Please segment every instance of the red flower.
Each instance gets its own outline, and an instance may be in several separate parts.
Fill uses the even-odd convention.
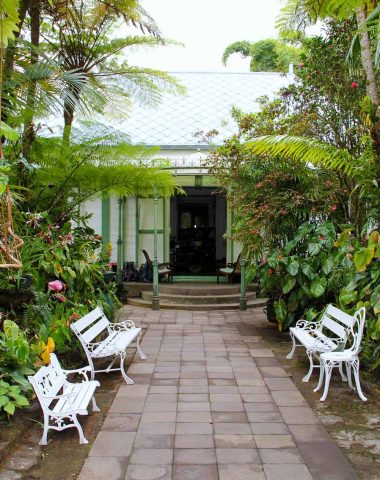
[[[273,269],[270,268],[268,271],[268,274],[271,275],[274,273]]]
[[[351,85],[352,88],[355,89],[359,86],[357,82],[352,82]]]
[[[319,239],[322,240],[324,240],[325,237],[323,235],[319,235]]]
[[[284,257],[281,255],[279,255],[278,258],[280,260]]]
[[[331,207],[331,211],[336,211],[337,209],[337,205],[334,205]]]

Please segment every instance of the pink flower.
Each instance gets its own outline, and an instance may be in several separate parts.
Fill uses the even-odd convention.
[[[358,87],[358,83],[356,82],[352,82],[351,85],[352,88],[354,89]]]
[[[56,280],[48,283],[48,289],[55,292],[61,291],[64,287],[62,282],[60,280]]]

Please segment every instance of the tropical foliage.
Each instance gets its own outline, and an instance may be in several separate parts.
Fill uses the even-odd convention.
[[[235,42],[227,46],[222,57],[222,63],[226,65],[229,57],[235,53],[240,53],[243,58],[251,57],[250,67],[250,71],[255,72],[288,72],[290,63],[298,63],[299,59],[300,51],[298,47],[292,45],[288,45],[282,41],[274,39],[267,39],[256,42],[241,41]]]

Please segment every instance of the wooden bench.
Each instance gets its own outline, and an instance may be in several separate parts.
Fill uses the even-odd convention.
[[[290,327],[290,335],[292,339],[292,349],[286,358],[290,359],[292,358],[296,347],[302,346],[306,349],[306,353],[309,359],[310,365],[309,371],[301,381],[308,382],[312,373],[314,368],[320,368],[319,361],[319,355],[323,353],[343,350],[345,346],[350,330],[357,319],[360,311],[355,312],[354,317],[331,305],[328,305],[321,318],[318,322],[309,322],[303,319],[298,321],[295,327]],[[347,382],[347,378],[343,372],[341,363],[339,369],[343,380]],[[318,358],[318,364],[314,364],[313,360],[314,356]]]
[[[140,338],[142,329],[135,327],[134,321],[128,320],[118,323],[111,323],[107,318],[101,309],[98,307],[69,326],[77,336],[85,351],[91,370],[91,380],[95,379],[95,373],[103,372],[120,371],[127,384],[134,384],[133,380],[127,376],[124,367],[124,362],[128,346],[136,340],[137,351],[142,359],[147,358],[140,347]],[[105,358],[106,357],[112,357],[111,361],[106,369],[95,369],[93,359]],[[120,360],[120,367],[112,368],[118,357]]]
[[[74,427],[78,429],[80,443],[83,444],[89,443],[84,436],[82,428],[77,418],[77,415],[88,415],[88,404],[92,399],[92,411],[99,411],[94,396],[95,389],[99,386],[99,381],[88,380],[87,373],[91,369],[88,367],[76,370],[63,370],[61,367],[55,354],[51,354],[51,363],[47,366],[42,366],[36,374],[28,378],[34,389],[44,414],[44,425],[43,434],[39,443],[41,445],[47,445],[47,440],[48,430],[51,429],[59,431]],[[72,383],[67,380],[68,374],[81,374],[84,378],[82,382],[78,383]]]

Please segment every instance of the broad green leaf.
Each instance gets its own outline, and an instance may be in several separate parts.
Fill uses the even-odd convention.
[[[324,277],[320,278],[317,278],[311,283],[310,290],[311,293],[314,298],[318,298],[318,297],[322,296],[326,289],[327,283],[327,279]]]
[[[19,333],[19,329],[18,325],[14,322],[10,320],[6,319],[8,320],[4,320],[4,324],[3,326],[5,334],[8,338],[12,339],[16,339]]]
[[[289,273],[289,274],[293,276],[297,275],[297,274],[299,270],[299,264],[296,260],[292,260],[286,268],[286,269]]]
[[[298,244],[297,243],[294,239],[293,241],[289,241],[285,246],[284,249],[284,253],[285,255],[289,255],[294,247]]]
[[[314,271],[313,270],[309,264],[305,263],[301,265],[301,269],[305,276],[309,278],[309,279],[313,279],[315,275]]]
[[[282,323],[285,319],[287,314],[287,310],[285,301],[282,299],[278,300],[280,301],[275,301],[274,304],[274,308],[277,320]]]
[[[374,256],[374,247],[363,247],[358,250],[354,255],[354,259],[353,260],[357,270],[362,273],[370,263],[372,260]]]
[[[14,403],[9,402],[3,407],[5,411],[11,415],[13,415],[15,411],[15,407]]]
[[[358,296],[358,292],[356,290],[352,291],[345,288],[343,288],[339,295],[339,301],[342,306],[345,306],[351,303],[356,302]]]
[[[316,255],[320,252],[321,248],[321,245],[317,243],[310,243],[308,247],[308,252],[311,256],[315,256]]]
[[[333,270],[334,264],[334,260],[331,258],[327,258],[322,264],[322,269],[325,275],[327,275]]]
[[[290,292],[294,287],[296,283],[296,278],[292,276],[288,275],[286,276],[285,282],[282,288],[284,294],[286,294]]]
[[[4,136],[7,140],[14,141],[18,141],[16,140],[20,137],[19,136],[18,132],[4,122],[0,120],[0,136]]]
[[[334,244],[335,247],[344,246],[349,244],[350,240],[351,233],[351,229],[347,229],[340,234],[338,238]]]
[[[288,299],[287,306],[289,312],[295,312],[300,304],[297,292],[293,290],[290,295]]]
[[[7,404],[9,402],[9,398],[5,395],[0,395],[0,408]]]

